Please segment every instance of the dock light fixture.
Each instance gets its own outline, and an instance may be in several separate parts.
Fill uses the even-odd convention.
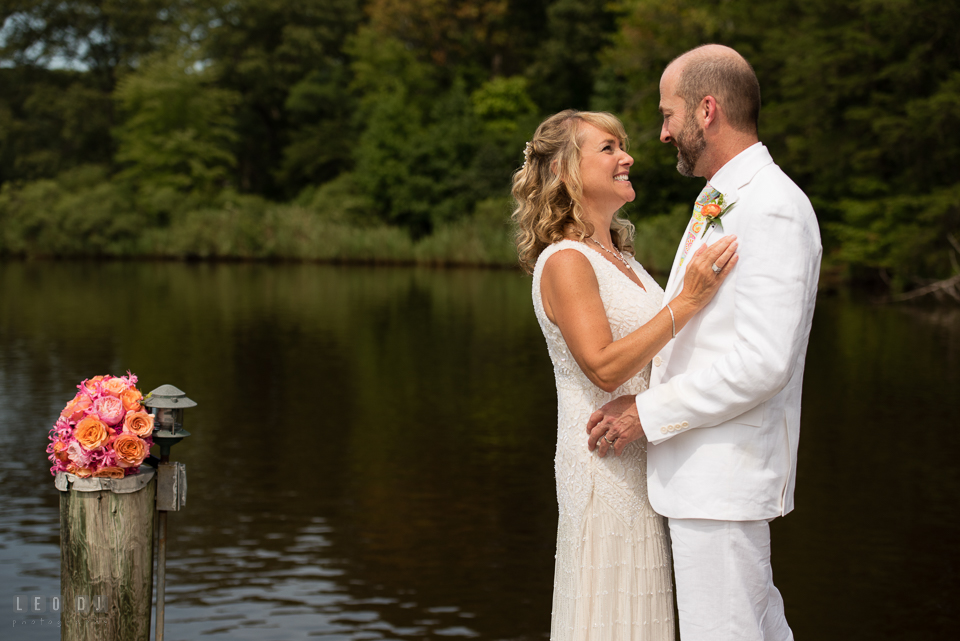
[[[142,404],[149,408],[154,417],[155,428],[153,434],[153,440],[160,446],[161,452],[160,460],[163,464],[168,461],[171,447],[190,435],[183,427],[183,410],[194,407],[198,404],[186,396],[184,392],[172,385],[167,384],[155,389],[147,395]]]
[[[183,410],[197,406],[196,402],[188,398],[184,392],[169,384],[157,388],[148,394],[142,404],[149,409],[154,418],[154,431],[152,435],[154,442],[160,446],[161,454],[157,470],[157,485],[156,506],[158,514],[157,608],[155,641],[163,641],[165,612],[165,574],[167,527],[167,511],[179,511],[186,503],[186,467],[180,462],[169,462],[170,449],[190,434],[183,427]]]

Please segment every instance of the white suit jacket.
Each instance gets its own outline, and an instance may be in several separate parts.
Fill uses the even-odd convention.
[[[654,358],[649,389],[637,397],[639,416],[648,441],[648,495],[654,510],[667,517],[740,521],[770,519],[792,511],[799,437],[801,392],[805,355],[813,316],[822,250],[817,219],[808,198],[775,163],[762,143],[757,143],[730,160],[709,183],[735,205],[721,218],[721,226],[696,239],[682,268],[679,264],[682,242],[665,291],[664,302],[670,301],[681,290],[685,269],[697,247],[731,233],[739,238],[739,261],[712,301]]]

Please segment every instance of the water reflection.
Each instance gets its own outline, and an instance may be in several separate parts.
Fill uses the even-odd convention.
[[[135,371],[146,389],[173,382],[200,404],[186,413],[186,427],[194,435],[175,448],[173,458],[187,463],[191,485],[187,508],[170,517],[167,638],[292,639],[544,639],[549,627],[556,517],[553,474],[555,403],[551,366],[529,302],[529,279],[516,273],[314,266],[87,263],[0,263],[0,578],[6,603],[13,594],[58,593],[57,498],[43,458],[46,430],[78,381],[95,373]],[[832,298],[819,303],[808,361],[796,513],[774,525],[775,567],[797,638],[855,639],[900,638],[907,628],[928,639],[957,631],[955,572],[953,546],[958,523],[953,509],[960,485],[955,464],[957,410],[950,400],[960,380],[960,318],[954,313],[870,307]],[[50,626],[16,628],[14,639],[54,639],[60,633]]]

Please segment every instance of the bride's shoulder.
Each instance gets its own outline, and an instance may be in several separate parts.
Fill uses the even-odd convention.
[[[549,261],[552,272],[556,267],[564,271],[571,268],[580,269],[586,266],[584,262],[590,260],[590,250],[582,243],[575,240],[565,239],[554,243],[545,248],[538,258],[535,268],[535,275],[541,274]]]
[[[572,250],[589,258],[591,250],[583,243],[579,241],[570,239],[565,239],[556,242],[546,247],[539,256],[537,263],[542,266],[548,260],[553,256],[566,250]],[[574,252],[565,252],[570,255]]]

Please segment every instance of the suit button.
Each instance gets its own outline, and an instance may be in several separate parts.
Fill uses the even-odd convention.
[[[668,431],[666,427],[661,427],[660,431],[661,431],[662,434],[667,434]]]
[[[689,423],[687,421],[683,421],[680,425],[682,428],[686,428],[689,427]]]
[[[655,367],[660,367],[662,364],[662,358],[658,355],[653,359],[653,363]]]

